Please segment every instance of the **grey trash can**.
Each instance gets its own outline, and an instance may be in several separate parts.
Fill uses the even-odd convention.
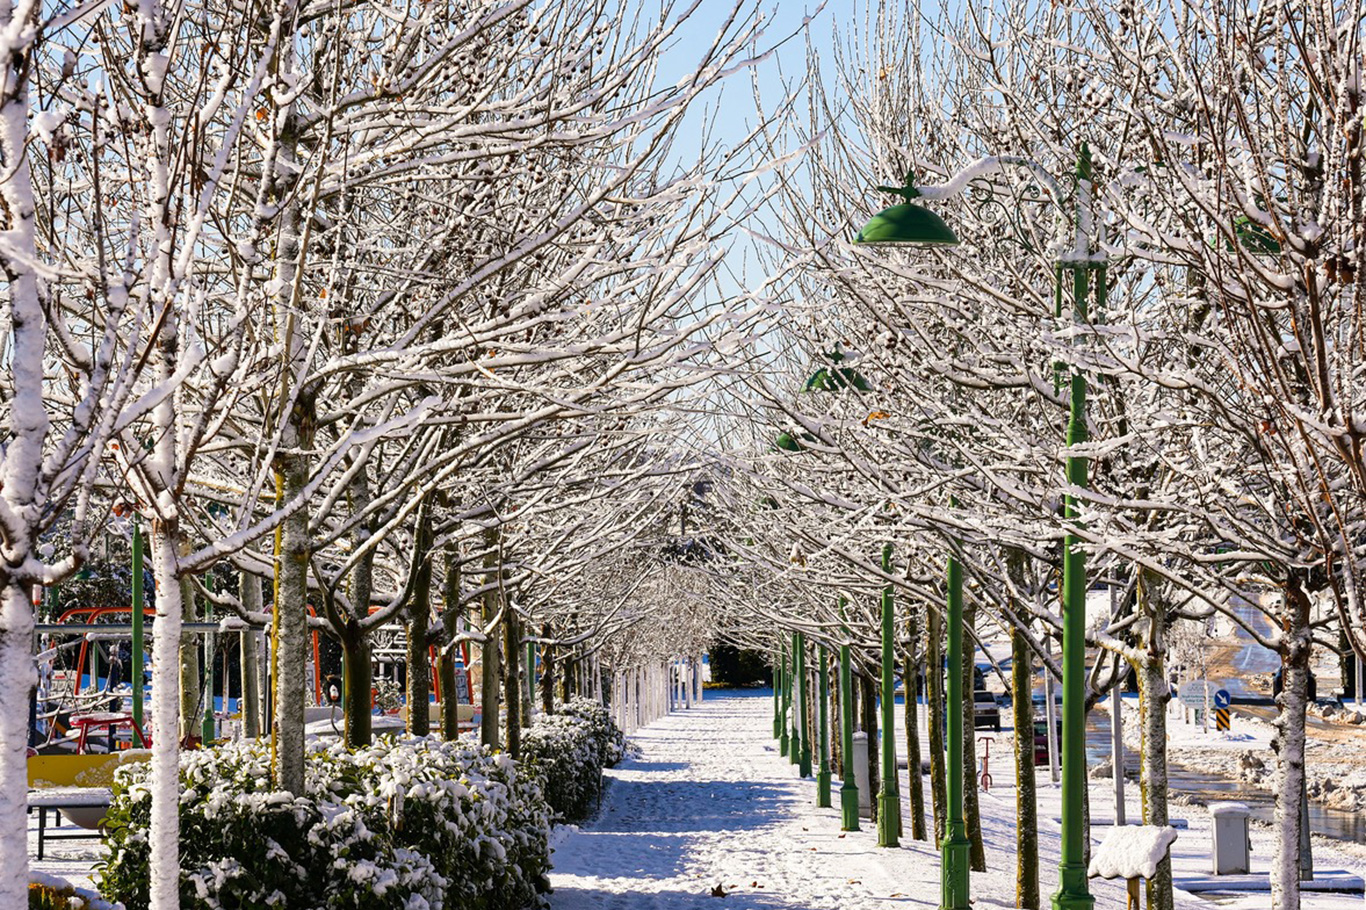
[[[1213,822],[1212,828],[1213,870],[1214,875],[1233,874],[1245,874],[1250,871],[1249,808],[1246,804],[1235,802],[1220,802],[1210,804],[1209,808]]]

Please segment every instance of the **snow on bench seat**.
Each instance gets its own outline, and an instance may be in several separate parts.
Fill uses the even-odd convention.
[[[1177,836],[1177,830],[1170,826],[1116,826],[1111,828],[1103,842],[1094,850],[1088,872],[1088,876],[1109,879],[1150,879],[1155,875],[1157,865],[1166,855]]]

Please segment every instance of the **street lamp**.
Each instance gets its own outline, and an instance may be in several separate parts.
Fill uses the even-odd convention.
[[[1073,320],[1084,324],[1093,272],[1098,272],[1096,291],[1099,302],[1105,293],[1104,260],[1096,261],[1089,252],[1092,224],[1090,209],[1091,171],[1089,150],[1082,144],[1075,172],[1075,193],[1069,194],[1039,163],[1017,156],[986,157],[972,163],[938,187],[917,187],[908,178],[906,187],[877,187],[901,196],[904,201],[875,215],[859,233],[854,242],[869,245],[957,246],[958,239],[939,217],[911,200],[942,200],[961,193],[974,180],[1015,168],[1027,170],[1044,186],[1060,215],[1065,216],[1071,203],[1072,243],[1060,245],[1054,262],[1061,282],[1061,271],[1073,273]],[[1095,905],[1087,884],[1082,822],[1086,783],[1084,727],[1086,558],[1074,533],[1065,533],[1063,559],[1063,667],[1062,836],[1059,889],[1051,901],[1055,910],[1090,910]],[[961,568],[955,559],[948,560],[949,701],[960,700],[948,712],[948,825],[943,845],[943,910],[967,910],[969,905],[968,846],[963,823],[962,712],[961,672],[962,666]],[[1085,441],[1085,376],[1073,369],[1070,379],[1064,517],[1071,524],[1079,518],[1075,491],[1087,485],[1087,461],[1074,450]]]

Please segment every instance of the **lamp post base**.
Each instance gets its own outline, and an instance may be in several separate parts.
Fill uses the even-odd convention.
[[[816,776],[817,790],[817,797],[816,804],[818,808],[832,808],[831,773],[828,769],[823,769],[818,771]]]
[[[812,753],[810,747],[804,743],[803,747],[800,752],[799,765],[799,773],[802,778],[806,778],[812,776]]]
[[[780,745],[780,755],[787,758],[789,750],[789,739],[785,728],[779,739]]]
[[[901,810],[899,796],[891,791],[893,784],[884,780],[878,796],[878,809],[877,826],[879,847],[898,847]]]
[[[940,910],[970,910],[970,841],[961,832],[956,835],[950,834],[941,844],[941,856],[942,895]]]
[[[1060,887],[1058,892],[1053,895],[1051,903],[1053,910],[1093,910],[1095,903],[1094,897],[1089,892],[1086,873],[1086,867],[1080,864],[1062,864],[1060,868]]]
[[[859,792],[857,786],[850,782],[846,782],[841,788],[840,793],[841,800],[842,818],[841,831],[860,831],[859,816]]]

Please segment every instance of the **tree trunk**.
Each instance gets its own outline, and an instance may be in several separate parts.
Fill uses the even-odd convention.
[[[151,906],[161,908],[178,906],[179,873],[179,786],[178,767],[179,745],[179,671],[166,674],[165,679],[154,678],[158,697],[153,700],[151,787],[153,797],[150,838],[152,885]],[[156,600],[156,628],[161,633],[153,638],[153,661],[155,667],[177,668],[178,664],[183,605],[180,585],[175,573],[178,534],[173,519],[152,521],[151,552],[158,596]]]
[[[1032,655],[1024,633],[1019,628],[1012,628],[1011,636],[1012,654],[1012,708],[1015,745],[1014,754],[1017,783],[1017,842],[1016,907],[1031,910],[1040,910],[1037,805],[1034,753],[1032,689],[1033,685]]]
[[[1292,570],[1284,589],[1285,602],[1282,623],[1284,642],[1281,654],[1283,687],[1276,699],[1279,707],[1273,749],[1279,758],[1275,802],[1274,825],[1279,834],[1276,857],[1271,870],[1273,907],[1279,910],[1297,910],[1300,906],[1301,855],[1307,846],[1309,833],[1303,825],[1302,803],[1306,796],[1305,762],[1305,716],[1308,699],[1310,648],[1310,600],[1303,586],[1303,573]]]
[[[832,679],[831,720],[832,738],[831,751],[832,773],[843,781],[845,774],[842,734],[843,725],[840,689],[840,671],[839,652],[837,648],[832,651]],[[777,675],[775,670],[775,680]]]
[[[239,662],[241,677],[241,693],[240,712],[242,716],[243,734],[246,738],[255,739],[261,735],[261,698],[260,657],[258,647],[258,633],[254,630],[243,630],[239,635]],[[239,576],[239,598],[245,611],[249,613],[260,613],[262,609],[261,579],[244,571]]]
[[[506,666],[504,677],[504,697],[506,720],[506,741],[508,753],[514,758],[520,757],[522,686],[520,670],[522,652],[519,620],[515,611],[509,610],[504,619],[504,646],[503,650]]]
[[[199,741],[202,717],[200,702],[202,683],[199,638],[192,632],[183,632],[180,637],[178,660],[179,684],[179,727],[178,738],[183,742],[193,743]],[[198,618],[192,580],[183,577],[176,582],[180,590],[183,620],[193,622]]]
[[[543,645],[541,689],[542,712],[547,715],[554,714],[555,656],[555,647],[551,642],[551,627],[547,624],[542,626],[541,634],[546,643]],[[629,684],[630,678],[628,674],[623,684],[624,688]],[[635,701],[633,694],[629,700],[633,706]]]
[[[927,616],[926,675],[928,739],[930,748],[931,790],[936,843],[943,843],[946,833],[947,794],[946,790],[945,701],[945,674],[943,648],[943,616],[938,610],[930,609]]]
[[[1150,574],[1141,570],[1137,589],[1139,613],[1147,617],[1147,639],[1142,644],[1146,657],[1135,669],[1140,689],[1140,721],[1142,733],[1140,764],[1140,782],[1145,825],[1165,826],[1169,823],[1166,713],[1171,694],[1165,668],[1167,609],[1159,598],[1157,584],[1148,585]],[[1147,881],[1148,906],[1153,910],[1172,910],[1174,902],[1170,856],[1166,856],[1158,865],[1155,876]]]
[[[459,568],[453,547],[447,546],[444,555],[445,574],[442,591],[442,616],[443,638],[438,657],[438,669],[441,685],[442,699],[441,734],[443,739],[454,740],[459,737],[456,667],[459,646],[454,644],[459,628],[460,609],[459,596]]]
[[[878,735],[877,685],[871,675],[859,674],[861,724],[863,732],[867,735],[869,798],[875,819],[878,806],[877,796],[880,790]]]
[[[281,529],[278,600],[275,606],[276,635],[273,669],[275,714],[273,720],[276,783],[279,789],[294,795],[303,795],[304,778],[306,682],[305,675],[309,649],[308,602],[308,575],[311,545],[309,537],[309,510],[305,502],[286,518]],[[281,503],[303,501],[308,469],[305,457],[294,453],[311,447],[314,434],[313,397],[302,390],[289,419],[289,429],[285,434],[285,447],[292,453],[281,456]]]
[[[427,591],[414,591],[414,602],[411,608],[407,639],[407,684],[406,701],[408,709],[408,732],[415,736],[428,736],[431,731],[430,701],[431,689],[431,665],[428,652],[428,629],[430,617],[429,578]]]
[[[972,601],[965,598],[963,609],[964,631],[963,635],[962,688],[964,695],[961,707],[963,717],[962,730],[963,740],[964,818],[970,845],[970,869],[976,872],[985,872],[987,868],[982,833],[978,789],[978,766],[975,747],[976,736],[975,713],[975,647],[970,633],[975,629],[976,606]]]
[[[341,635],[343,666],[343,699],[344,741],[349,748],[367,747],[372,741],[372,667],[369,640],[353,620],[348,619],[346,628]]]
[[[923,841],[927,839],[921,752],[918,725],[918,687],[919,663],[917,649],[920,636],[919,623],[919,608],[913,605],[908,610],[907,632],[908,636],[908,650],[904,656],[902,677],[904,696],[904,716],[907,745],[909,795],[912,835],[914,839]]]
[[[432,556],[431,499],[426,497],[419,508],[414,546],[414,558],[416,565],[411,598],[406,610],[408,620],[406,657],[407,669],[407,683],[406,702],[408,710],[408,733],[417,736],[427,736],[431,733],[430,718],[431,671],[428,643],[431,613],[432,573]]]
[[[499,690],[500,680],[499,627],[493,624],[499,613],[500,593],[497,586],[499,570],[499,555],[496,549],[498,531],[493,529],[485,533],[485,544],[489,548],[484,561],[484,581],[485,589],[482,599],[481,624],[485,637],[481,645],[481,743],[495,750],[499,745]]]

